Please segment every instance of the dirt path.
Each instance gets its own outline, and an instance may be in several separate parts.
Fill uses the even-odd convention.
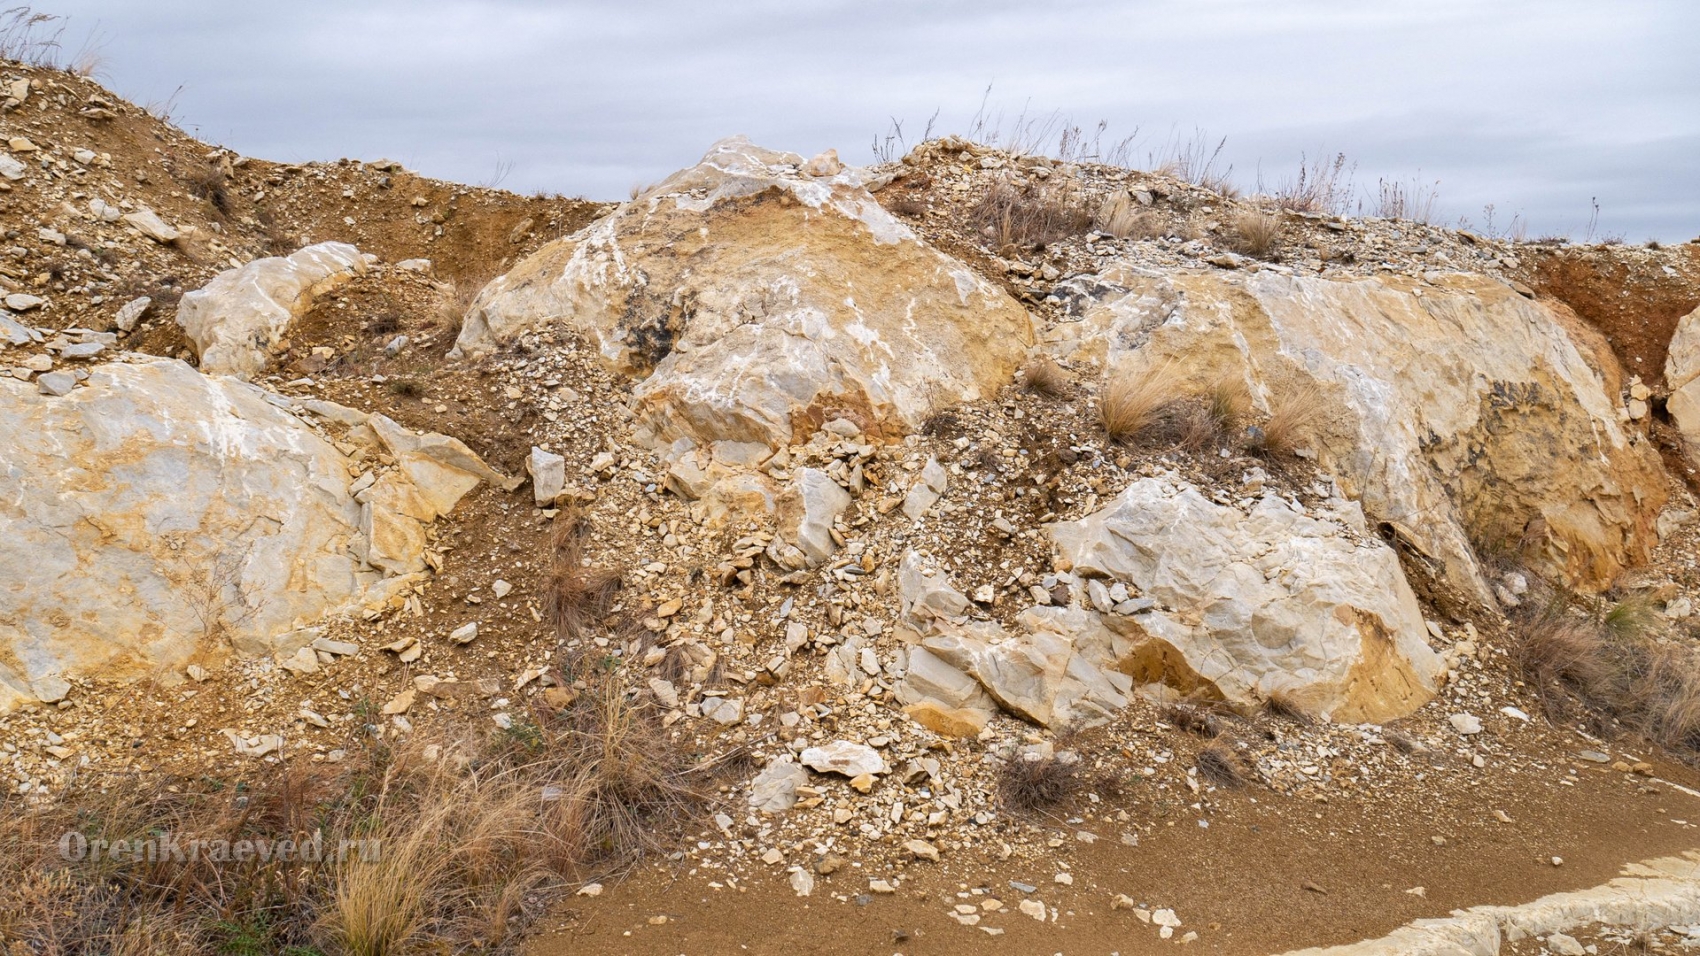
[[[1418,806],[1398,798],[1325,803],[1246,789],[1200,826],[1196,818],[1178,820],[1134,847],[1104,836],[1090,845],[1064,838],[1051,857],[998,862],[961,856],[895,870],[852,862],[830,876],[818,876],[811,898],[798,898],[787,882],[786,861],[741,878],[700,870],[645,869],[624,882],[610,882],[600,897],[576,897],[529,949],[533,956],[616,954],[800,954],[1137,953],[1166,951],[1194,931],[1192,946],[1223,954],[1262,954],[1380,936],[1409,921],[1479,904],[1511,904],[1607,882],[1625,863],[1700,847],[1700,799],[1654,780],[1575,763],[1571,784],[1560,770],[1510,786],[1467,786]],[[1118,893],[1150,911],[1172,908],[1182,924],[1167,941],[1133,909],[1111,909]],[[950,914],[957,905],[976,907],[978,925],[962,925]],[[1016,908],[1026,899],[1048,906],[1043,924]],[[869,879],[901,880],[895,894],[869,893]],[[1695,784],[1677,767],[1658,770]],[[1011,886],[1012,880],[1036,887],[1030,894]],[[985,911],[988,899],[1001,901],[1001,910]],[[1058,872],[1072,876],[1071,886],[1056,882]]]

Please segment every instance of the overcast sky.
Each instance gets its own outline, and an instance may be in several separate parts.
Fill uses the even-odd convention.
[[[1063,115],[1088,128],[1107,120],[1110,142],[1137,131],[1136,158],[1204,129],[1243,187],[1290,178],[1304,156],[1347,154],[1360,192],[1373,193],[1379,177],[1438,188],[1437,217],[1482,226],[1487,203],[1500,230],[1519,214],[1531,235],[1585,233],[1594,196],[1601,205],[1596,236],[1683,241],[1700,235],[1700,0],[947,0],[943,2],[411,0],[46,0],[37,9],[70,15],[69,47],[93,30],[100,38],[101,80],[139,104],[177,96],[174,118],[198,136],[265,159],[393,158],[424,174],[466,182],[487,181],[511,164],[503,186],[613,199],[694,161],[713,140],[734,133],[807,155],[832,146],[849,162],[871,161],[870,144],[896,117],[913,140],[936,110],[938,131],[966,131],[990,84],[989,110],[1011,128],[1017,116]]]

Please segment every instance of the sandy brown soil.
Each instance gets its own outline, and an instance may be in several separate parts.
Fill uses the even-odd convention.
[[[779,866],[733,885],[664,866],[644,871],[592,898],[577,896],[529,948],[531,954],[790,954],[1141,953],[1170,951],[1187,931],[1200,934],[1192,946],[1223,954],[1259,954],[1377,937],[1411,920],[1480,904],[1510,904],[1606,882],[1627,862],[1700,846],[1700,796],[1595,764],[1554,760],[1551,771],[1488,779],[1427,799],[1380,793],[1377,799],[1317,801],[1252,790],[1234,792],[1206,818],[1185,811],[1131,848],[1110,835],[1089,846],[1072,838],[1068,824],[1055,827],[1062,843],[1051,856],[1017,862],[947,858],[939,864],[915,863],[902,870],[852,866],[818,879],[812,898],[796,897]],[[1111,909],[1118,893],[1149,909],[1172,908],[1183,923],[1168,941],[1130,910]],[[957,904],[978,905],[989,898],[1004,904],[971,928],[948,915]],[[1022,899],[1040,899],[1055,912],[1042,924],[1015,908]],[[868,879],[904,877],[897,894],[869,895]],[[1697,782],[1687,769],[1660,765],[1658,772]],[[1030,895],[1010,886],[1012,879],[1038,888]],[[1074,877],[1070,887],[1054,882],[1063,871]],[[1135,797],[1128,808],[1149,814]],[[1498,822],[1496,809],[1514,822]]]

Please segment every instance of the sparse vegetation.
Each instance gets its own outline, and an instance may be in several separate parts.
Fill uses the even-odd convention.
[[[1353,197],[1352,169],[1347,167],[1345,153],[1338,153],[1330,159],[1326,157],[1313,161],[1302,157],[1298,173],[1293,179],[1283,183],[1274,191],[1273,198],[1280,208],[1294,211],[1343,215],[1350,209]]]
[[[543,611],[546,621],[561,640],[578,636],[589,624],[606,616],[620,588],[622,577],[618,571],[588,564],[585,551],[592,529],[588,517],[578,508],[568,508],[557,516],[551,543],[549,568],[543,582]]]
[[[1163,720],[1181,730],[1201,737],[1214,738],[1222,732],[1220,720],[1203,708],[1191,703],[1175,703],[1162,708],[1161,715]]]
[[[1017,256],[1066,237],[1082,234],[1092,226],[1093,218],[1085,197],[1077,188],[1043,183],[1022,187],[1001,179],[992,185],[969,212],[970,224],[1000,255]]]
[[[1105,381],[1100,398],[1100,423],[1110,439],[1121,442],[1131,441],[1157,421],[1159,413],[1180,395],[1179,384],[1172,364],[1166,364],[1137,374],[1125,371],[1113,372]]]
[[[1373,215],[1384,218],[1406,219],[1424,223],[1432,223],[1433,209],[1438,197],[1438,181],[1430,184],[1415,179],[1409,184],[1381,179],[1374,200]]]
[[[69,792],[60,802],[0,820],[0,862],[13,877],[0,884],[0,936],[28,952],[59,954],[249,952],[387,954],[422,951],[510,951],[517,930],[542,913],[542,905],[587,872],[622,868],[672,837],[704,801],[704,788],[641,699],[629,691],[619,665],[599,661],[557,681],[584,688],[565,706],[539,708],[522,745],[511,734],[431,751],[369,745],[339,768],[302,761],[265,767],[233,788],[220,781],[174,781]],[[65,860],[58,855],[59,836],[72,830],[88,838],[201,840],[294,839],[324,847],[323,860],[256,858],[236,864],[209,859]],[[361,841],[339,854],[340,840]]]
[[[1517,619],[1514,663],[1537,694],[1550,720],[1581,722],[1600,734],[1636,733],[1690,760],[1700,757],[1700,658],[1689,644],[1671,640],[1667,625],[1647,596],[1635,595],[1589,611],[1573,596],[1562,594],[1528,610]]]
[[[193,170],[184,177],[188,193],[211,204],[220,215],[228,215],[231,211],[230,197],[227,185],[229,177],[224,167],[216,163],[210,163]]]
[[[1243,784],[1248,773],[1243,760],[1236,749],[1235,743],[1230,737],[1220,736],[1201,749],[1196,758],[1196,765],[1200,776],[1213,785],[1223,788],[1234,788]]]
[[[1261,259],[1273,258],[1283,234],[1283,227],[1279,216],[1255,210],[1246,210],[1238,213],[1230,220],[1229,227],[1231,243],[1236,250],[1246,255]]]
[[[1101,204],[1095,217],[1096,227],[1101,231],[1120,239],[1140,240],[1154,238],[1161,234],[1161,224],[1157,216],[1149,210],[1141,209],[1129,196],[1125,190],[1119,190]]]
[[[1270,400],[1270,412],[1268,418],[1254,430],[1250,444],[1256,450],[1271,457],[1288,457],[1296,452],[1304,436],[1310,432],[1326,413],[1328,408],[1326,397],[1315,385],[1302,384],[1292,386],[1275,393]]]
[[[397,377],[388,379],[385,383],[385,388],[388,393],[400,398],[415,399],[422,397],[425,393],[425,389],[422,383],[414,379]]]
[[[1080,765],[1078,759],[1065,759],[1056,755],[1041,756],[1023,754],[1005,762],[998,775],[998,793],[1001,804],[1014,812],[1031,813],[1051,809],[1063,801],[1076,789],[1080,774]]]
[[[1028,391],[1053,399],[1065,396],[1072,384],[1072,377],[1067,370],[1049,356],[1039,355],[1029,360],[1020,370],[1021,383]]]

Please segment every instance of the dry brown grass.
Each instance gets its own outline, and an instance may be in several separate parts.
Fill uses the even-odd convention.
[[[1254,210],[1245,210],[1235,215],[1229,222],[1229,238],[1234,249],[1246,255],[1265,260],[1273,258],[1283,234],[1283,226],[1278,216]]]
[[[1271,715],[1288,720],[1302,726],[1309,726],[1315,723],[1317,719],[1315,707],[1305,696],[1286,688],[1278,688],[1269,694],[1264,706]]]
[[[1032,358],[1020,368],[1020,376],[1023,387],[1032,392],[1053,399],[1065,397],[1073,383],[1072,375],[1058,363],[1048,356],[1040,355]]]
[[[1221,721],[1207,710],[1191,703],[1176,703],[1163,707],[1160,713],[1161,718],[1177,728],[1200,737],[1214,738],[1222,732]]]
[[[1077,790],[1080,776],[1080,762],[1076,760],[1063,760],[1054,755],[1034,758],[1019,756],[1006,762],[999,772],[997,784],[1000,802],[1009,810],[1024,813],[1040,812],[1055,807]]]
[[[633,692],[616,660],[607,658],[555,678],[581,688],[575,699],[559,708],[542,707],[495,737],[447,743],[434,758],[423,747],[354,746],[346,763],[262,765],[243,781],[118,779],[106,790],[76,789],[46,807],[10,807],[0,820],[0,938],[24,952],[76,956],[113,953],[348,953],[369,956],[418,952],[507,952],[551,900],[588,875],[617,872],[676,837],[700,809],[710,787],[669,739],[654,712]],[[58,857],[58,837],[72,829],[93,838],[136,840],[167,833],[187,839],[303,839],[321,831],[327,858],[316,861],[248,860],[67,861]],[[343,839],[369,841],[375,852],[334,853]]]
[[[1213,785],[1226,789],[1241,786],[1245,781],[1248,771],[1243,760],[1238,753],[1234,741],[1226,737],[1218,737],[1200,751],[1196,758],[1196,765],[1200,776]]]
[[[188,192],[193,196],[206,201],[223,217],[231,213],[231,204],[228,186],[228,174],[222,165],[210,162],[188,172],[183,178]]]
[[[1270,415],[1256,430],[1252,442],[1254,448],[1272,457],[1285,457],[1293,455],[1301,445],[1302,441],[1328,413],[1329,405],[1324,393],[1314,385],[1303,384],[1290,387],[1274,394],[1270,401]]]
[[[1139,373],[1126,372],[1113,373],[1106,378],[1100,397],[1100,423],[1111,440],[1121,442],[1132,441],[1157,422],[1160,412],[1183,394],[1173,364],[1167,363],[1162,366]]]
[[[546,620],[561,641],[577,637],[587,626],[604,618],[613,604],[623,580],[619,571],[590,563],[585,552],[593,530],[587,514],[581,508],[569,507],[556,516],[551,543],[549,567],[543,579],[543,612]]]
[[[1599,734],[1635,733],[1690,761],[1700,756],[1700,657],[1691,643],[1670,639],[1669,627],[1646,597],[1636,596],[1588,612],[1577,609],[1577,599],[1562,595],[1542,607],[1529,609],[1517,621],[1513,660],[1527,683],[1536,691],[1549,720],[1582,722]]]
[[[970,223],[998,254],[1008,256],[1019,255],[1068,237],[1082,234],[1092,227],[1093,217],[1084,195],[1076,188],[1049,183],[1021,187],[1001,179],[992,185],[969,212]]]
[[[1095,217],[1095,225],[1098,230],[1120,239],[1142,240],[1154,238],[1162,234],[1161,220],[1152,212],[1142,208],[1122,189],[1100,204]]]
[[[433,319],[434,326],[448,330],[450,340],[458,337],[464,319],[479,294],[488,282],[462,278],[448,280],[440,284]]]

